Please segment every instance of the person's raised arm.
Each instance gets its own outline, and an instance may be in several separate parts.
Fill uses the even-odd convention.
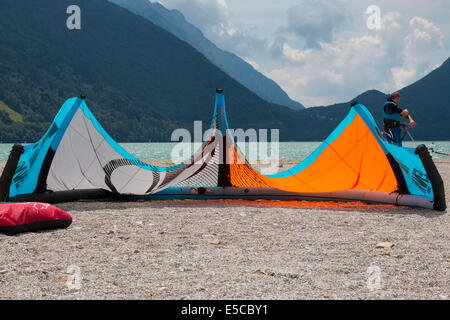
[[[407,120],[408,120],[411,128],[414,128],[416,125],[415,121],[414,121],[409,112],[407,109],[405,109],[399,114],[402,116]]]

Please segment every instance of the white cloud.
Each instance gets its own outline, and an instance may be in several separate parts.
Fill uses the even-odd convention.
[[[416,74],[416,70],[413,68],[409,69],[405,69],[401,67],[392,67],[391,70],[392,75],[395,86],[395,88],[400,88],[404,87],[408,84],[415,78]]]
[[[433,70],[436,66],[430,57],[437,52],[442,52],[443,46],[443,42],[442,41],[444,37],[439,28],[429,21],[421,17],[416,16],[409,20],[409,32],[405,37],[402,43],[404,46],[402,53],[403,60],[400,66],[396,66],[391,69],[393,80],[397,89],[399,89],[409,84]]]
[[[308,47],[316,48],[320,47],[319,42],[330,42],[333,38],[334,33],[338,30],[348,25],[350,18],[349,11],[343,1],[339,0],[332,1],[324,0],[302,0],[299,4],[288,9],[287,13],[288,17],[288,25],[287,30],[304,39]]]
[[[255,70],[259,70],[260,68],[260,66],[254,61],[246,57],[241,57],[242,59],[252,66]]]
[[[170,8],[174,8],[182,12],[188,21],[203,30],[204,29],[213,26],[226,23],[229,15],[228,6],[225,0],[163,0],[164,5]]]
[[[294,48],[293,48],[287,43],[283,43],[282,50],[283,55],[289,60],[295,62],[306,62],[306,59],[308,55],[313,50],[298,50]]]
[[[408,35],[407,40],[409,49],[423,49],[425,46],[429,49],[439,49],[443,47],[443,43],[442,41],[444,37],[439,28],[429,21],[421,17],[416,16],[411,19],[409,24],[413,30],[412,34]]]
[[[449,0],[434,0],[430,2],[403,0],[378,0],[376,4],[381,8],[381,30],[369,30],[366,25],[365,9],[374,2],[367,0],[339,0],[335,1],[317,0],[288,0],[276,3],[267,1],[253,0],[161,0],[167,7],[178,9],[211,40],[220,48],[237,54],[258,70],[274,80],[293,98],[308,106],[331,104],[350,100],[365,90],[376,89],[386,92],[397,90],[417,80],[434,69],[450,55],[450,44],[448,14]],[[238,8],[238,12],[232,10]]]
[[[240,25],[236,25],[230,22],[230,11],[226,0],[164,0],[165,7],[176,9],[182,12],[186,20],[201,30],[205,36],[213,42],[220,48],[234,53],[240,56],[251,56],[254,51],[260,52],[266,50],[266,40],[258,36],[256,32],[252,32],[251,28]]]
[[[274,79],[293,98],[308,106],[327,104],[348,101],[364,91],[371,89],[376,89],[386,92],[392,92],[410,84],[436,67],[435,55],[439,54],[445,57],[448,52],[443,47],[443,35],[440,29],[430,22],[422,17],[414,17],[409,20],[404,18],[398,13],[387,13],[382,20],[382,29],[377,32],[368,32],[362,35],[348,38],[339,37],[329,42],[318,41],[319,48],[296,48],[285,42],[282,48],[284,63],[282,67],[271,70],[265,70],[265,74]]]

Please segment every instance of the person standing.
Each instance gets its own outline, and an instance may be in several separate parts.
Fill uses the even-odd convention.
[[[392,93],[384,104],[383,109],[383,129],[386,134],[388,142],[398,146],[402,146],[401,127],[401,119],[402,117],[408,120],[410,127],[413,128],[417,125],[407,109],[402,109],[399,107],[400,99],[400,94],[401,93],[397,92]]]

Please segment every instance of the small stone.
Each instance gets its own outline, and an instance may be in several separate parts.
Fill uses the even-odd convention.
[[[9,271],[6,270],[0,270],[0,274],[5,274]]]
[[[218,245],[222,242],[218,239],[215,239],[211,241],[210,244]]]
[[[191,269],[187,268],[179,267],[181,268],[178,268],[179,271],[184,272],[191,271]]]
[[[377,248],[391,248],[396,244],[389,242],[381,242],[377,244],[376,247]]]

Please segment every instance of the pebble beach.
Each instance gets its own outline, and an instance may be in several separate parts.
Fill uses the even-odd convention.
[[[448,300],[450,296],[450,221],[448,213],[429,210],[389,205],[370,205],[359,202],[351,203],[288,201],[200,200],[175,200],[171,201],[111,202],[83,201],[55,205],[73,215],[73,223],[67,229],[7,236],[0,233],[0,299],[264,299],[425,299]],[[447,206],[450,198],[450,159],[434,159],[445,183]],[[285,169],[300,161],[295,159],[282,159],[281,166]]]

